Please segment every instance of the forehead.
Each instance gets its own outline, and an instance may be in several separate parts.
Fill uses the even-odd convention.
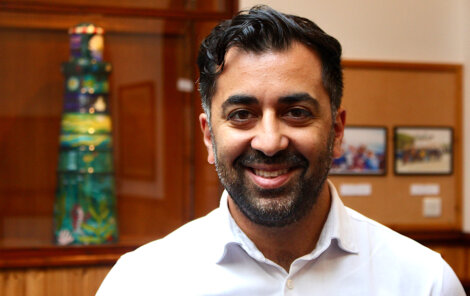
[[[216,90],[212,102],[213,107],[220,106],[229,97],[233,95],[249,95],[255,97],[259,100],[276,98],[294,93],[307,93],[316,98],[327,96],[322,83],[321,72],[321,62],[317,55],[314,51],[303,45],[295,42],[288,49],[282,50],[271,50],[259,53],[250,52],[236,47],[230,48],[226,55],[224,69],[217,80]]]

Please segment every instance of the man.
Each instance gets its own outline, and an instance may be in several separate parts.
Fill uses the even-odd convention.
[[[205,113],[199,115],[209,162],[215,164],[218,175],[226,190],[221,199],[220,207],[203,218],[190,222],[166,237],[146,245],[122,257],[103,282],[97,295],[368,295],[465,295],[454,273],[438,254],[345,207],[342,203],[333,185],[326,180],[333,158],[339,156],[346,115],[341,105],[342,88],[341,47],[337,40],[325,33],[311,21],[295,16],[285,15],[263,6],[242,13],[216,27],[203,43],[199,52],[200,88]]]

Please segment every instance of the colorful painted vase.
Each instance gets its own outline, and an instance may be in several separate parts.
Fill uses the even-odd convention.
[[[54,231],[56,243],[60,245],[83,245],[109,243],[118,241],[118,234],[112,148],[111,120],[108,107],[108,77],[111,70],[111,64],[102,61],[103,45],[103,29],[92,24],[83,23],[69,29],[71,55],[70,60],[62,65],[62,70],[65,77],[65,93],[61,126],[56,199],[54,210]]]

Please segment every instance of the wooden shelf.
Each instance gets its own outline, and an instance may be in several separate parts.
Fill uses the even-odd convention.
[[[0,248],[0,268],[17,268],[40,267],[58,267],[104,265],[113,265],[124,253],[129,252],[153,239],[143,239],[131,241],[131,238],[124,241],[116,244],[93,246],[66,246],[64,247],[44,244],[38,245],[32,247],[30,243],[24,243],[25,247],[11,246],[5,246]],[[403,234],[429,247],[437,246],[452,247],[454,246],[465,247],[470,247],[470,235],[456,231],[422,231],[420,232],[408,232]]]
[[[2,248],[0,252],[0,268],[15,268],[38,267],[53,267],[103,265],[113,265],[122,254],[136,249],[139,245],[125,244],[111,244],[113,245],[91,246],[75,246],[71,247],[47,246],[34,247],[14,248]]]
[[[460,231],[454,230],[430,230],[428,231],[398,231],[402,234],[415,240],[424,245],[429,246],[439,245],[448,246],[453,246],[470,247],[470,234],[464,233]]]
[[[80,0],[76,1],[72,4],[64,1],[59,1],[51,4],[51,1],[6,1],[1,1],[0,6],[4,11],[36,14],[47,13],[62,15],[90,14],[100,15],[141,18],[162,18],[184,20],[192,19],[197,20],[217,20],[230,18],[238,9],[236,2],[228,0],[221,2],[217,6],[212,3],[208,5],[202,1],[195,7],[186,7],[183,5],[177,5],[169,3],[167,7],[159,6],[158,2],[154,3],[148,2],[137,3],[137,5],[133,5],[128,3],[113,3],[113,5],[105,5],[106,1],[86,1]]]

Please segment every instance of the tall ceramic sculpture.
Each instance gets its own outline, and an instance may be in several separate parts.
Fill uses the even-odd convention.
[[[118,237],[116,217],[116,209],[113,168],[111,121],[108,108],[108,77],[112,67],[109,63],[102,61],[103,45],[103,29],[92,24],[79,24],[69,30],[71,55],[70,60],[62,65],[62,70],[65,77],[65,91],[63,111],[61,126],[57,189],[54,213],[55,235],[56,243],[60,245],[79,244],[98,244],[116,241]]]

